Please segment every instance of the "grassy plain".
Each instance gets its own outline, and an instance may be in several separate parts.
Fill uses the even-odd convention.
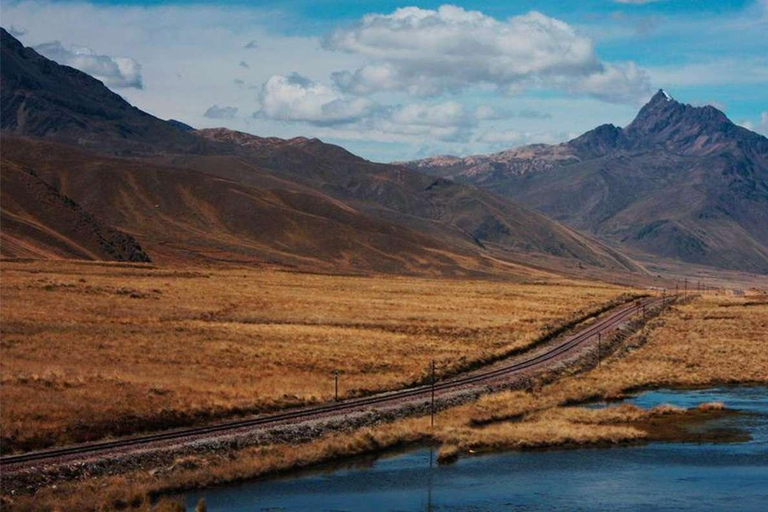
[[[235,453],[219,453],[183,458],[151,475],[145,471],[121,476],[99,478],[40,490],[34,501],[24,497],[13,500],[13,505],[20,510],[59,506],[62,510],[94,508],[97,504],[134,503],[141,507],[148,507],[147,497],[175,490],[213,485],[272,474],[352,455],[372,452],[417,442],[433,441],[441,444],[441,458],[446,461],[477,451],[616,444],[654,439],[673,439],[681,434],[679,426],[687,422],[727,413],[722,404],[710,404],[690,411],[664,406],[648,410],[625,405],[599,410],[564,406],[586,400],[616,398],[636,389],[671,386],[703,386],[744,383],[768,383],[768,297],[757,295],[743,297],[705,296],[687,304],[674,306],[670,311],[652,321],[600,367],[527,391],[496,393],[474,403],[440,412],[434,429],[429,428],[429,418],[415,417],[345,433],[331,433],[313,442],[297,445],[275,445],[247,448]]]
[[[332,276],[243,269],[171,269],[148,266],[62,262],[7,262],[2,262],[1,345],[2,446],[6,449],[25,449],[184,424],[246,412],[256,412],[333,398],[333,370],[340,370],[340,395],[345,396],[398,387],[422,379],[432,357],[443,371],[449,371],[529,344],[561,322],[595,309],[626,292],[626,288],[543,277],[519,282],[434,278]]]

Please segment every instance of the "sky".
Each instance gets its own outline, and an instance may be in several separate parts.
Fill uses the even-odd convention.
[[[711,104],[724,111],[733,121],[768,136],[768,0],[500,0],[443,2],[318,0],[171,2],[128,0],[73,1],[1,0],[0,24],[23,42],[49,58],[90,73],[133,104],[161,118],[179,120],[198,128],[222,126],[262,136],[307,136],[338,144],[365,158],[384,162],[414,159],[437,154],[465,155],[494,152],[526,144],[563,142],[603,123],[626,126],[655,91],[662,87],[677,100],[696,105]]]

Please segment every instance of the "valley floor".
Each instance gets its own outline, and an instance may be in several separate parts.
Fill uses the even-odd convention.
[[[547,278],[509,281],[432,278],[330,276],[244,269],[177,269],[140,265],[63,262],[7,262],[2,262],[2,346],[0,399],[4,405],[0,427],[4,451],[20,451],[202,422],[225,417],[329,400],[334,394],[334,370],[339,370],[339,396],[344,397],[403,387],[426,378],[431,359],[437,360],[439,375],[447,375],[530,344],[561,323],[599,309],[632,290],[603,284]]]

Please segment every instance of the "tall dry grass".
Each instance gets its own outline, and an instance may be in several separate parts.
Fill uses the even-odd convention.
[[[262,411],[330,399],[334,391],[332,371],[339,369],[342,397],[398,387],[422,379],[431,359],[436,358],[439,369],[455,368],[527,345],[560,322],[601,306],[626,290],[614,286],[542,278],[539,282],[483,281],[463,279],[329,276],[246,269],[169,269],[141,266],[52,262],[3,262],[1,286],[0,399],[4,405],[0,427],[4,449],[25,449],[192,423],[241,413]]]

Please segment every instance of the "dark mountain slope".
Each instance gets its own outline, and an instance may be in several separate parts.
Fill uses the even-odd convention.
[[[445,172],[444,157],[432,164],[429,159],[408,164],[413,168],[450,177],[459,182],[476,184],[519,201],[578,229],[589,231],[618,248],[724,268],[768,273],[768,139],[734,124],[721,112],[713,107],[694,107],[679,103],[660,90],[625,129],[603,125],[567,143],[555,146],[539,146],[452,162],[450,174]]]
[[[0,28],[0,39],[2,66],[0,81],[1,126],[3,131],[24,135],[55,139],[101,150],[125,153],[140,153],[162,149],[166,151],[201,151],[205,145],[199,139],[177,124],[165,122],[134,107],[104,86],[102,82],[71,67],[60,65],[40,55],[34,50],[24,46],[4,29]]]

